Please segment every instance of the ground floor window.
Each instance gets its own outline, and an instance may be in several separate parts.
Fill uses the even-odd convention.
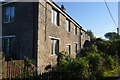
[[[70,45],[67,45],[66,48],[66,50],[69,56],[70,56],[71,50],[71,49]]]
[[[77,43],[74,43],[74,51],[77,55]]]
[[[59,40],[55,39],[51,39],[51,54],[54,55],[58,54],[59,52]]]
[[[15,36],[3,36],[1,37],[0,37],[2,40],[2,51],[5,55],[6,56],[11,56],[14,51],[15,46],[14,48],[15,40]]]
[[[8,56],[10,56],[10,52],[11,53],[14,42],[14,38],[3,38],[2,41],[2,49],[4,53]]]

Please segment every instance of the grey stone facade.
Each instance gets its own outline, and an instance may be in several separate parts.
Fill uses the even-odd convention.
[[[84,29],[81,29],[81,48],[83,48],[83,46],[86,40],[90,41],[90,37],[89,37]]]
[[[3,33],[2,36],[15,35],[15,39],[18,50],[16,51],[18,59],[23,59],[24,55],[25,56],[35,59],[37,63],[38,68],[38,72],[42,72],[46,71],[43,69],[48,65],[55,65],[57,62],[57,55],[53,55],[51,52],[52,44],[51,46],[51,41],[54,39],[59,41],[59,52],[63,51],[67,51],[66,48],[67,45],[70,45],[70,56],[72,57],[76,57],[75,48],[75,44],[77,44],[77,50],[80,50],[82,45],[84,44],[85,40],[89,40],[90,39],[89,37],[78,23],[72,19],[69,15],[58,6],[54,3],[50,2],[41,2],[31,3],[17,2],[15,3],[11,3],[3,6],[3,9],[8,6],[13,6],[15,7],[15,11],[14,22],[10,23],[4,23],[3,21],[2,25],[3,29],[2,28]],[[55,9],[58,13],[59,11],[59,25],[56,25],[52,23],[52,9]],[[70,31],[67,31],[66,28],[66,20],[67,18],[70,22]],[[77,35],[74,34],[74,26],[78,27],[77,28]],[[85,33],[84,37],[82,37],[81,32],[83,32]],[[4,15],[4,10],[3,13]],[[4,18],[3,16],[2,18]]]

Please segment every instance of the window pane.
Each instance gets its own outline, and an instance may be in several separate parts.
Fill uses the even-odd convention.
[[[52,23],[56,24],[55,23],[55,12],[56,11],[52,10]]]
[[[4,48],[4,39],[2,39],[2,52]]]
[[[77,53],[77,44],[75,43],[74,45],[75,53]]]
[[[67,45],[67,49],[66,49],[68,53],[69,56],[70,54],[70,45]]]
[[[55,15],[55,19],[54,17],[55,20],[55,23],[53,24],[57,25],[57,13],[58,12],[54,11]]]
[[[77,34],[77,26],[76,28],[76,36]]]
[[[66,27],[67,31],[70,31],[70,21],[68,20],[66,20]]]
[[[3,39],[2,44],[3,52],[8,55],[9,55],[9,49],[10,45],[9,44],[10,42],[8,38],[4,38],[6,39]]]
[[[52,23],[55,23],[53,24],[58,25],[59,20],[58,22],[59,19],[59,16],[57,11],[56,10],[52,10]]]
[[[15,10],[15,7],[5,7],[4,10],[4,22],[13,22],[14,20],[14,16],[15,12],[14,14]]]
[[[9,52],[10,50],[10,39],[7,39],[7,55],[10,56]]]
[[[51,48],[52,52],[51,50],[52,55],[58,54],[59,52],[59,41],[57,40],[51,40],[51,45],[52,43],[51,47],[52,49]]]
[[[4,22],[9,22],[10,20],[10,7],[6,7],[5,9],[4,7]]]
[[[74,26],[74,34],[77,35],[77,28],[78,27]]]
[[[2,38],[2,48],[3,54],[4,52],[6,56],[11,56],[9,57],[16,58],[12,56],[15,56],[17,53],[16,54],[17,48],[15,44],[15,38]]]
[[[84,32],[82,32],[82,38],[84,38]]]
[[[53,54],[55,54],[55,41],[53,39]]]
[[[52,9],[52,24],[54,21],[54,14]]]
[[[57,13],[57,24],[59,27],[60,23],[60,16],[58,12]]]
[[[55,25],[55,11],[53,9],[53,22]]]
[[[75,25],[74,27],[74,35],[75,33]]]
[[[57,54],[58,50],[58,45],[57,47],[58,43],[57,45],[57,40],[54,40],[55,52],[54,54]]]
[[[6,40],[2,39],[2,52],[5,53],[5,49],[4,51],[5,45],[5,41]]]
[[[9,38],[10,44],[9,43],[10,49],[9,51],[10,55],[14,53],[16,53],[16,52],[18,48],[16,43],[15,45],[15,38]],[[15,50],[15,48],[16,48],[16,49]],[[14,55],[15,57],[15,54]]]
[[[5,53],[6,55],[7,51],[6,53],[7,49],[6,51],[7,47],[7,39],[1,39],[3,40],[2,43],[3,44],[2,47],[3,53]]]
[[[10,18],[12,23],[14,21],[14,17],[15,7],[11,7],[10,16],[11,14]]]
[[[68,32],[68,20],[66,20],[66,28]]]
[[[51,40],[51,53],[52,55],[54,50],[53,45],[53,40]]]

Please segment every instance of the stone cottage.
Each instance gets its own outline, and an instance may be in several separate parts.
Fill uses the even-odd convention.
[[[35,60],[37,64],[38,70],[40,72],[44,72],[44,68],[48,65],[53,65],[57,63],[57,56],[56,54],[62,51],[67,51],[70,56],[72,57],[76,57],[77,51],[81,49],[82,45],[83,45],[85,40],[90,40],[89,36],[85,33],[85,31],[72,17],[67,14],[63,5],[60,7],[54,2],[48,0],[47,2],[16,2],[2,3],[2,35],[0,38],[2,38],[2,49],[9,61],[9,58],[18,59],[23,59],[25,55],[26,56]],[[81,33],[82,31],[82,35]]]

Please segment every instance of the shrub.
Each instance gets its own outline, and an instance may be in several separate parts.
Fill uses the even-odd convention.
[[[60,58],[58,58],[59,64],[57,68],[56,72],[61,73],[64,75],[62,76],[66,78],[67,75],[67,79],[72,79],[72,78],[76,79],[80,78],[78,79],[82,79],[82,76],[84,78],[88,78],[89,76],[88,69],[89,67],[88,62],[86,58],[72,58],[69,56],[68,56],[67,52],[62,51],[62,53],[61,51],[58,57]]]
[[[88,47],[84,47],[84,48],[80,50],[82,51],[78,54],[81,54],[81,57],[85,57],[86,56],[90,53],[98,52],[97,46],[93,44],[92,44]]]
[[[80,78],[78,79],[83,79],[80,77],[87,78],[89,77],[88,69],[89,67],[88,62],[85,58],[81,58],[73,59],[72,57],[71,62],[67,62],[66,60],[63,60],[59,66],[57,68],[57,72],[65,73],[62,75],[66,75],[63,77],[67,76],[67,79],[72,79],[72,78],[76,79]]]
[[[115,39],[117,40],[104,41],[99,41],[94,44],[98,47],[96,48],[101,52],[102,52],[106,55],[110,55],[114,56],[119,55],[120,51],[120,39]]]
[[[100,54],[96,53],[89,53],[86,57],[89,62],[89,67],[90,65],[89,70],[90,75],[91,74],[89,78],[91,79],[89,80],[96,80],[97,78],[97,80],[103,77],[103,74],[104,70],[102,62],[104,62],[104,60],[101,56]]]
[[[87,43],[84,48],[81,51],[82,56],[80,57],[74,58],[70,58],[72,57],[68,56],[67,52],[64,52],[64,51],[60,53],[58,57],[58,61],[59,65],[57,67],[56,72],[61,73],[62,73],[62,77],[67,78],[69,80],[69,79],[73,79],[74,78],[76,80],[81,79],[79,80],[84,80],[89,78],[89,80],[101,80],[102,78],[104,79],[106,77],[113,77],[117,76],[120,71],[119,63],[118,58],[120,51],[120,39],[118,40],[114,40],[110,41],[100,40],[95,41],[92,45],[91,42],[88,46]]]
[[[35,64],[34,60],[27,58],[29,57],[23,57],[25,58],[25,62],[24,73],[24,75],[25,73],[24,78],[30,78],[34,76],[37,76],[37,68]]]
[[[113,77],[118,75],[120,69],[119,65],[118,60],[111,56],[108,56],[104,59],[106,60],[104,64],[105,64],[104,67],[105,67],[104,76],[107,77]]]

